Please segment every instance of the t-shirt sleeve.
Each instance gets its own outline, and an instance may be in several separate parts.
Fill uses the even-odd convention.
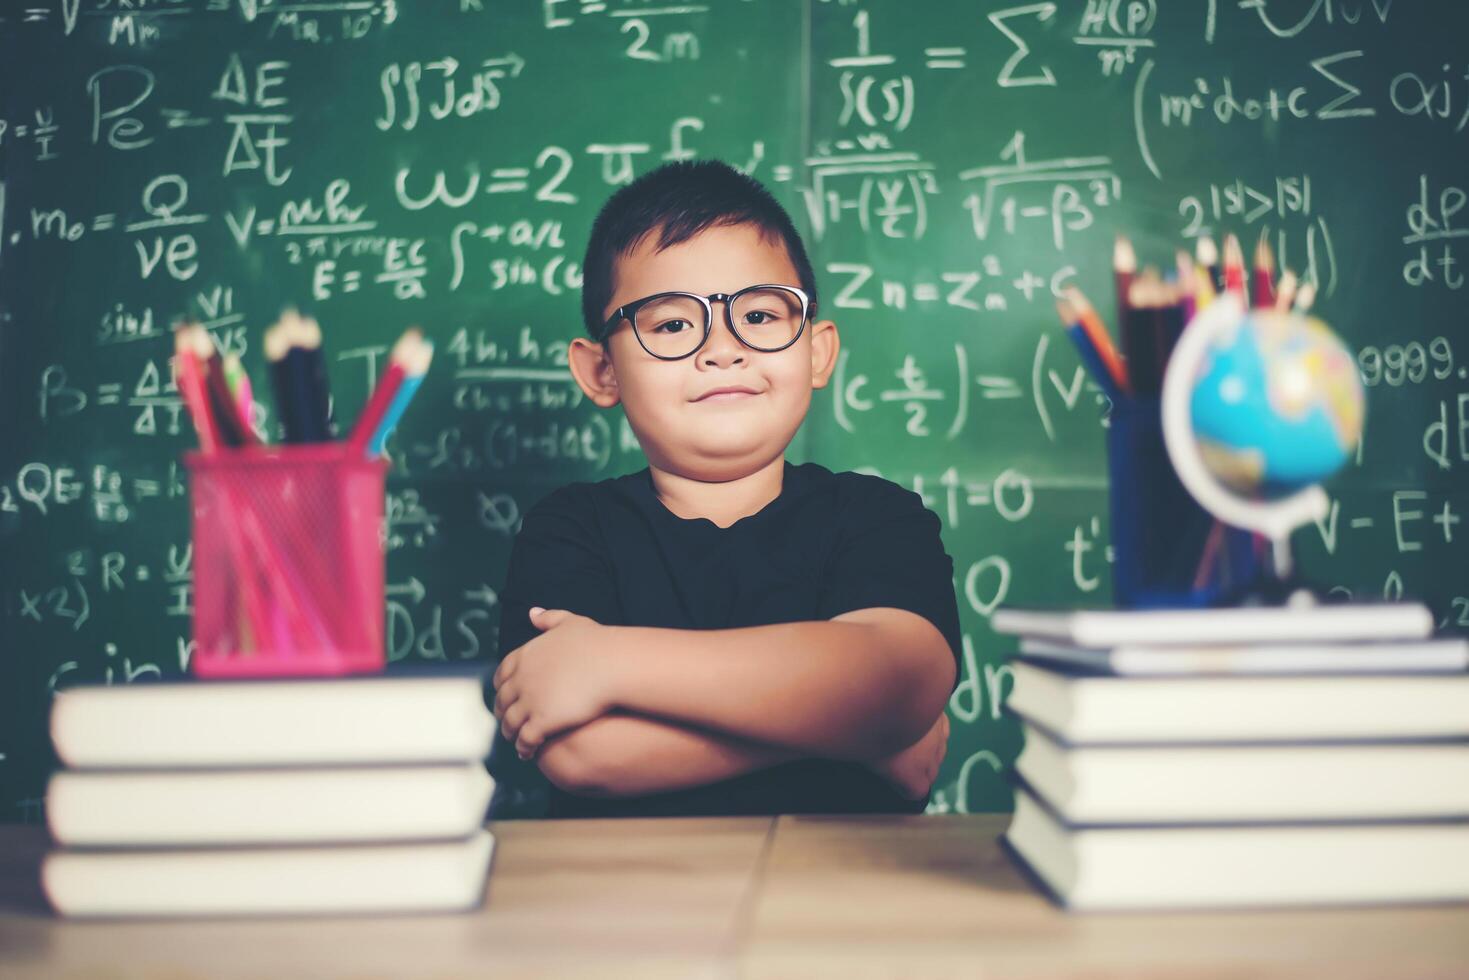
[[[565,609],[607,625],[619,625],[621,616],[612,570],[592,508],[582,486],[572,485],[553,491],[528,511],[513,544],[504,586],[499,597],[500,617],[498,654],[501,659],[540,633],[529,621],[529,608]]]
[[[859,475],[846,505],[819,611],[827,619],[857,609],[887,607],[909,610],[929,620],[946,639],[956,659],[955,688],[962,670],[962,642],[953,577],[953,562],[942,544],[940,518],[924,505],[919,495],[878,477]]]
[[[500,660],[541,633],[529,620],[529,608],[565,609],[608,625],[620,625],[621,616],[609,563],[585,488],[573,484],[551,492],[527,512],[512,547],[504,585],[499,595],[500,622],[497,656]],[[489,814],[494,819],[542,816],[546,811],[551,785],[534,763],[520,760],[513,747],[496,728],[487,767],[497,783]]]

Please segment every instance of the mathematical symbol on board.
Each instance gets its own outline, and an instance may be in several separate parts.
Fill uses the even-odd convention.
[[[491,183],[487,184],[486,193],[490,194],[514,192],[522,192],[528,189],[529,168],[500,168],[491,171]]]
[[[1243,215],[1246,224],[1251,224],[1275,208],[1274,198],[1256,190],[1238,179],[1235,184],[1224,188],[1225,213]],[[1249,205],[1249,198],[1257,202],[1252,210]]]
[[[17,138],[23,138],[29,130],[26,125],[17,125],[14,131]]]
[[[465,590],[463,594],[466,600],[477,600],[482,602],[487,606],[494,606],[499,601],[496,592],[487,585],[482,584],[478,589]]]
[[[188,110],[180,109],[163,108],[159,111],[164,118],[166,128],[171,129],[206,126],[210,123],[210,119],[192,116]]]
[[[94,231],[109,230],[115,226],[116,218],[116,214],[103,214],[95,217],[93,221],[92,228]]]
[[[98,384],[97,392],[99,405],[105,405],[118,404],[120,400],[121,383]]]
[[[38,622],[42,622],[42,616],[39,607],[42,597],[42,592],[30,597],[25,589],[20,589],[19,594],[21,605],[20,615],[24,617],[28,616]]]
[[[139,582],[145,582],[149,580],[150,574],[149,569],[145,566],[140,565],[135,569],[136,580]]]
[[[526,61],[516,53],[512,52],[503,57],[485,59],[481,66],[487,68],[505,66],[510,66],[510,77],[519,77]]]
[[[974,506],[984,506],[991,503],[991,489],[988,483],[966,484],[967,498],[967,504]]]
[[[913,289],[913,299],[917,302],[926,302],[937,301],[939,297],[939,293],[937,285],[932,283],[915,283]]]
[[[773,168],[773,179],[777,182],[787,182],[791,180],[793,175],[792,168],[787,165],[778,165]]]
[[[1445,543],[1452,543],[1452,527],[1461,521],[1461,517],[1452,511],[1451,502],[1445,500],[1441,513],[1432,518],[1433,522],[1440,524],[1443,528],[1443,535]]]
[[[22,23],[37,22],[44,22],[49,16],[49,10],[42,8],[27,8]]]
[[[977,376],[975,381],[982,389],[981,397],[987,399],[1012,398],[1020,397],[1021,392],[1013,379],[993,376]]]
[[[505,227],[499,224],[495,224],[485,228],[481,233],[482,237],[493,243],[498,241],[505,232]]]
[[[409,595],[414,603],[419,605],[426,594],[426,589],[422,582],[411,575],[407,583],[399,584],[392,584],[385,586],[385,595]]]
[[[358,271],[348,271],[342,275],[342,286],[343,292],[354,292],[359,290],[361,285],[361,273]]]
[[[933,69],[964,69],[966,49],[957,47],[950,48],[939,47],[925,49],[926,67]]]
[[[1039,287],[1045,285],[1046,281],[1029,270],[1026,270],[1021,277],[1017,278],[1013,283],[1017,289],[1023,292],[1027,301],[1032,301],[1035,290]]]

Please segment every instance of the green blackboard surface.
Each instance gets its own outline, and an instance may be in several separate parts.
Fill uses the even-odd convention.
[[[951,704],[956,733],[934,796],[934,810],[1007,809],[1010,795],[997,772],[1018,750],[1016,726],[998,713],[1013,645],[987,628],[995,604],[1082,604],[1108,601],[1104,406],[1055,321],[1051,290],[1072,281],[1106,299],[1111,236],[1128,231],[1146,262],[1166,264],[1176,244],[1204,232],[1269,238],[1286,263],[1320,281],[1319,310],[1356,349],[1370,401],[1361,458],[1333,483],[1330,518],[1295,538],[1304,569],[1320,583],[1362,596],[1421,596],[1451,631],[1469,624],[1465,468],[1469,463],[1469,343],[1462,339],[1469,176],[1469,6],[1405,0],[1060,0],[1040,3],[730,0],[685,4],[600,0],[271,3],[264,0],[35,0],[0,13],[0,216],[0,820],[35,820],[51,760],[44,726],[50,691],[72,684],[178,674],[188,661],[191,567],[181,451],[193,444],[170,374],[168,325],[192,313],[264,383],[260,334],[287,302],[312,311],[325,326],[338,414],[355,413],[398,332],[418,322],[439,347],[434,370],[391,446],[387,622],[390,659],[485,660],[496,650],[496,594],[520,515],[553,486],[645,466],[623,416],[587,405],[565,371],[565,344],[579,333],[579,264],[591,218],[613,188],[668,159],[719,156],[765,180],[806,232],[824,301],[845,342],[834,384],[818,393],[789,458],[876,472],[922,493],[942,520],[965,630],[965,674]]]

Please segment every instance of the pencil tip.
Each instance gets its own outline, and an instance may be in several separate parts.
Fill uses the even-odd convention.
[[[1120,273],[1131,273],[1136,271],[1136,252],[1130,241],[1125,235],[1118,233],[1115,240],[1114,249],[1114,270]]]
[[[1266,235],[1262,234],[1257,243],[1255,254],[1255,264],[1257,268],[1269,271],[1274,269],[1274,255]]]
[[[1197,240],[1196,249],[1196,256],[1199,263],[1207,267],[1217,264],[1219,256],[1218,247],[1213,238],[1208,235],[1203,235]]]

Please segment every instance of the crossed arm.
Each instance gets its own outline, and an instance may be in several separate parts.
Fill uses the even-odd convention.
[[[712,631],[603,626],[558,610],[540,612],[543,633],[508,656],[496,676],[496,711],[505,731],[557,786],[584,795],[637,795],[701,785],[805,756],[844,759],[877,765],[933,734],[954,679],[955,661],[941,633],[924,618],[905,610],[877,608],[852,611],[829,620]]]

